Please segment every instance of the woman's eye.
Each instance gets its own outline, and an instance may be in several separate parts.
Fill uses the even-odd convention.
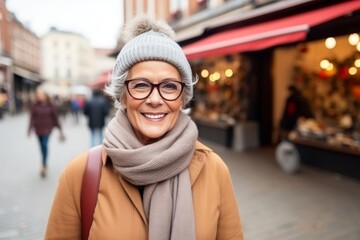
[[[140,83],[135,83],[133,86],[134,89],[145,89],[150,87],[150,85],[148,83],[144,82],[138,82]]]
[[[163,88],[165,90],[170,90],[174,91],[178,89],[178,88],[177,84],[173,83],[165,83],[163,84],[162,84],[161,88]]]

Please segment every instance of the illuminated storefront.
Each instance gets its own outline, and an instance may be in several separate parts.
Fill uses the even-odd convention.
[[[360,1],[348,1],[304,12],[285,17],[220,32],[184,46],[184,50],[188,57],[194,70],[200,76],[195,91],[195,99],[192,113],[199,126],[201,136],[233,148],[237,147],[239,135],[242,142],[250,141],[252,146],[272,144],[277,144],[279,140],[279,124],[287,95],[287,87],[291,84],[295,84],[309,101],[315,117],[309,122],[304,122],[297,132],[308,138],[304,140],[320,140],[328,149],[335,145],[343,150],[352,154],[346,158],[358,157],[359,147],[359,96],[360,92],[359,75],[360,70],[359,65],[358,37],[360,19],[359,15]],[[353,162],[348,164],[347,169],[360,166]],[[240,134],[236,130],[240,128]]]

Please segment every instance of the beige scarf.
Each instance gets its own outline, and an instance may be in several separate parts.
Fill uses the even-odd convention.
[[[195,239],[195,223],[190,179],[188,169],[190,163],[194,152],[198,131],[194,122],[186,115],[181,113],[177,122],[173,129],[160,139],[152,144],[144,145],[139,142],[127,117],[126,113],[122,110],[118,110],[115,116],[111,121],[106,129],[104,143],[105,148],[113,163],[115,170],[124,178],[131,183],[137,186],[145,186],[144,190],[143,201],[144,210],[149,223],[149,240],[190,240]]]

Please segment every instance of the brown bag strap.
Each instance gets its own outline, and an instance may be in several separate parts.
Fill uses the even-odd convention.
[[[101,144],[90,149],[86,168],[83,177],[82,187],[81,194],[81,240],[88,240],[89,233],[93,220],[93,216],[96,204],[100,181],[102,165],[101,150]]]

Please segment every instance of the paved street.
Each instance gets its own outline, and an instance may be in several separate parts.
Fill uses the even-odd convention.
[[[217,145],[205,142],[211,147],[224,159],[231,171],[242,219],[245,236],[246,240],[338,240],[360,240],[360,182],[334,174],[303,166],[299,174],[293,175],[288,175],[282,172],[274,161],[274,148],[263,148],[240,153],[234,152]],[[29,139],[26,134],[28,117],[25,113],[17,116],[6,116],[0,122],[0,151],[1,155],[0,182],[0,239],[43,239],[44,232],[49,211],[59,175],[63,168],[71,158],[89,147],[89,136],[84,117],[77,126],[70,117],[64,122],[64,131],[67,138],[63,144],[58,141],[59,132],[55,130],[50,139],[49,152],[49,169],[48,176],[44,179],[40,178],[40,153],[37,141],[33,134]]]

